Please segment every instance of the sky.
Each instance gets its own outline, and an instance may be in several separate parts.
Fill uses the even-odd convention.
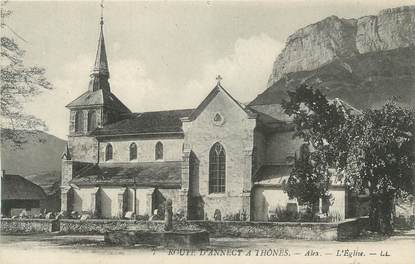
[[[112,92],[134,112],[153,111],[196,107],[216,84],[215,78],[219,74],[223,77],[222,84],[236,99],[244,103],[249,102],[266,89],[266,84],[276,57],[284,47],[287,37],[299,29],[332,15],[344,18],[357,18],[368,15],[376,15],[381,9],[413,4],[415,0],[396,0],[392,1],[374,0],[324,1],[300,0],[257,2],[189,1],[138,2],[104,1],[104,32],[111,78],[110,83]],[[16,40],[26,52],[24,60],[27,66],[36,65],[46,68],[46,76],[55,88],[51,91],[47,91],[25,103],[25,111],[44,120],[48,126],[49,133],[61,138],[67,138],[69,123],[69,111],[65,106],[88,89],[89,75],[94,62],[99,31],[100,1],[68,1],[28,2],[12,1],[7,4],[14,14],[5,22],[28,42]]]

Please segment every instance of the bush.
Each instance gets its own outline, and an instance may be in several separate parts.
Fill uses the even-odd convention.
[[[177,221],[181,222],[186,221],[185,212],[183,210],[179,209],[173,216],[173,221]]]
[[[311,208],[307,208],[305,211],[300,213],[299,221],[304,222],[318,222],[319,220],[319,219],[315,214]]]
[[[228,214],[224,216],[223,220],[226,221],[246,221],[248,219],[247,214],[245,210],[241,211],[243,212],[239,211],[238,213],[232,214]]]
[[[135,216],[135,220],[141,221],[145,221],[149,220],[149,215],[147,214],[143,215],[137,215]]]
[[[278,207],[277,207],[275,211],[275,217],[277,220],[278,221],[285,222],[289,222],[298,221],[300,217],[300,215],[297,211],[287,210],[286,208]]]
[[[292,210],[288,210],[285,208],[281,207],[277,207],[275,211],[275,214],[271,214],[269,218],[269,221],[274,222],[314,222],[318,221],[318,219],[310,208],[308,208],[304,211],[300,211],[300,212]]]

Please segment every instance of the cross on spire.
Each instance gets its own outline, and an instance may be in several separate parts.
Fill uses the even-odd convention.
[[[103,19],[104,5],[104,0],[101,0],[100,6],[101,8],[101,20],[100,23],[102,27],[103,24]]]
[[[220,74],[216,77],[217,83],[219,86],[221,84],[221,80],[223,79]]]

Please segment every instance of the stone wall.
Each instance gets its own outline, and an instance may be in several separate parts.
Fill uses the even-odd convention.
[[[137,214],[141,216],[146,215],[151,215],[152,206],[152,195],[154,191],[154,188],[136,188],[136,201],[134,201],[134,188],[118,187],[103,187],[85,187],[78,189],[74,188],[73,191],[74,195],[73,200],[73,210],[75,211],[93,214],[95,212],[97,205],[95,204],[97,197],[100,202],[101,213],[101,217],[108,218],[120,217],[121,212],[125,213],[124,209],[127,211],[134,211],[134,205],[135,205]],[[120,203],[119,195],[126,195],[125,201],[127,204]],[[177,189],[172,189],[168,194],[173,193],[177,193]],[[165,199],[170,198],[174,195],[168,195]]]
[[[75,161],[94,163],[98,162],[98,144],[97,140],[93,137],[83,136],[68,136],[68,143],[71,155],[72,155],[72,160]]]
[[[253,221],[267,221],[270,213],[274,213],[277,208],[286,208],[288,203],[297,203],[297,199],[289,199],[288,195],[284,192],[281,186],[256,186],[253,191]],[[329,192],[332,196],[330,203],[328,207],[328,213],[332,215],[332,216],[336,216],[338,220],[342,220],[346,218],[346,193],[344,187],[333,187],[333,186],[329,188]]]
[[[105,149],[108,143],[111,143],[113,150],[113,158],[110,162],[155,162],[155,147],[158,141],[163,144],[163,161],[178,161],[182,160],[183,138],[138,138],[121,139],[117,139],[107,140],[100,142],[100,162],[105,162]],[[132,143],[135,143],[137,146],[137,159],[130,161],[129,156],[129,148]]]
[[[121,230],[125,230],[127,228],[133,228],[137,230],[157,230],[159,231],[164,230],[164,221],[145,221],[123,220],[99,219],[89,219],[85,221],[76,220],[68,219],[61,219],[60,222],[60,233],[83,234],[103,234],[107,231]]]
[[[367,217],[362,217],[353,219],[349,219],[338,224],[337,236],[337,240],[346,240],[358,237],[362,231],[368,227],[369,221],[368,217],[366,216]]]
[[[258,222],[228,221],[198,221],[174,222],[174,228],[178,230],[204,230],[209,231],[211,237],[234,237],[257,238],[275,238],[294,239],[317,240],[346,240],[358,236],[365,227],[367,223],[367,218],[361,218],[359,219],[351,219],[336,223],[298,223]],[[164,221],[142,221],[120,220],[88,220],[84,221],[76,220],[60,220],[60,229],[62,233],[99,234],[103,234],[107,231],[120,230],[124,230],[127,228],[132,228],[136,230],[141,230],[162,231],[164,227]]]
[[[249,216],[249,193],[251,189],[251,164],[252,159],[251,155],[253,147],[254,137],[254,130],[256,123],[256,119],[250,119],[246,112],[223,90],[219,89],[217,93],[209,102],[195,119],[188,122],[183,122],[183,129],[185,133],[185,145],[190,148],[198,165],[196,175],[192,175],[192,189],[190,193],[199,197],[204,201],[204,211],[208,214],[211,219],[215,210],[226,205],[222,212],[222,216],[226,212],[230,214],[238,213],[239,211],[246,210]],[[226,168],[225,193],[209,193],[209,153],[211,148],[218,141],[223,147],[226,154]],[[219,114],[222,118],[222,122],[215,122],[214,118]]]
[[[266,157],[267,145],[266,138],[263,132],[256,128],[254,131],[254,143],[255,153],[253,153],[252,166],[252,175],[256,175],[256,174],[263,164],[264,165],[266,162]]]
[[[198,228],[208,230],[211,237],[233,237],[256,238],[275,238],[294,239],[317,240],[337,240],[337,224],[331,223],[295,223],[283,222],[279,223],[265,222],[254,222],[232,221],[225,221],[221,222],[211,221],[192,221],[188,227],[189,228]]]
[[[43,219],[18,219],[4,218],[0,220],[1,232],[4,233],[39,233],[59,231],[59,221],[55,220]]]
[[[98,187],[91,187],[87,188],[77,189],[73,189],[74,194],[73,199],[73,210],[79,212],[84,212],[91,211],[93,210],[92,206],[93,204],[92,200],[95,200],[95,196],[94,198],[91,197],[97,193],[98,189]]]
[[[281,187],[256,187],[254,190],[254,207],[253,220],[258,221],[268,221],[269,213],[271,212],[275,212],[277,208],[286,208],[288,202],[296,203],[296,200],[290,200],[287,194],[283,191]]]
[[[277,238],[294,239],[317,240],[345,240],[357,237],[367,225],[368,221],[367,217],[352,219],[336,223],[321,223],[255,222],[233,221],[196,221],[174,222],[174,229],[179,230],[205,230],[209,232],[211,237],[233,237],[256,238]],[[160,231],[164,230],[164,221],[148,221],[89,219],[84,221],[78,220],[63,219],[59,220],[37,219],[1,219],[1,233],[27,233],[50,232],[59,231],[63,234],[103,234],[108,231],[132,229],[137,230],[143,230]]]
[[[70,111],[69,126],[69,133],[72,135],[82,135],[88,132],[88,114],[92,111],[94,111],[96,116],[96,122],[95,126],[98,127],[102,127],[103,117],[103,111],[102,107],[89,107],[86,109],[73,109]],[[75,119],[76,113],[79,113],[82,112],[83,122],[83,126],[81,131],[75,131]]]
[[[157,195],[155,200],[154,198],[153,210],[156,209],[160,209],[164,210],[164,203],[167,199],[171,199],[173,203],[173,213],[175,213],[179,210],[185,210],[185,208],[181,207],[180,206],[180,194],[179,189],[157,189],[158,191],[158,197]],[[149,212],[149,216],[150,215],[154,212]]]

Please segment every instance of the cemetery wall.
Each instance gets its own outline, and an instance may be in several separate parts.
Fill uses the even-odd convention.
[[[367,222],[367,218],[361,218],[359,219],[349,219],[341,222],[333,223],[316,223],[278,222],[255,222],[233,221],[205,221],[199,220],[180,222],[174,222],[174,229],[181,230],[194,230],[201,229],[209,231],[211,237],[233,237],[256,238],[281,238],[294,239],[317,240],[346,240],[352,238],[357,237],[364,228]],[[122,230],[126,229],[160,231],[164,229],[164,221],[144,221],[122,220],[87,220],[85,221],[64,219],[60,221],[60,232],[65,233],[92,234],[103,234],[107,231]]]
[[[20,219],[2,218],[0,221],[0,227],[1,233],[37,233],[50,232],[59,231],[59,221],[51,219]]]
[[[317,240],[346,240],[352,238],[358,237],[361,232],[367,225],[368,221],[367,217],[350,219],[341,222],[333,223],[308,223],[286,222],[255,222],[233,221],[204,221],[200,220],[177,222],[173,223],[174,229],[181,230],[205,230],[209,232],[211,237],[233,237],[256,238],[279,238],[294,239]],[[59,220],[39,219],[14,219],[6,218],[1,220],[1,233],[29,233],[50,232],[59,231],[63,234],[103,234],[107,231],[126,230],[126,229],[143,230],[160,231],[164,230],[164,221],[144,221],[99,219],[77,220],[63,219]]]
[[[338,234],[337,240],[347,240],[353,238],[357,238],[363,230],[368,228],[369,224],[369,219],[368,216],[352,219],[349,219],[345,221],[339,223],[338,225],[337,236]]]
[[[164,229],[164,221],[145,221],[125,220],[97,219],[90,219],[83,221],[79,220],[65,219],[61,219],[60,222],[60,232],[63,233],[89,234],[103,234],[107,231],[125,230],[129,228],[136,230],[160,230],[160,231]]]

